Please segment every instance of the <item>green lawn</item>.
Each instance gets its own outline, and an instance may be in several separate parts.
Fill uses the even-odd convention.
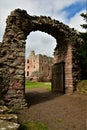
[[[26,122],[20,126],[18,130],[48,130],[48,128],[45,124],[38,122],[30,121],[28,121]]]
[[[38,88],[42,87],[47,89],[47,90],[51,91],[51,82],[33,82],[26,80],[25,85],[26,90],[27,89]],[[77,85],[77,90],[78,92],[87,94],[87,80],[81,80]]]
[[[27,89],[38,88],[43,87],[49,89],[47,90],[51,90],[51,83],[49,82],[33,82],[26,80],[25,85],[26,90]]]

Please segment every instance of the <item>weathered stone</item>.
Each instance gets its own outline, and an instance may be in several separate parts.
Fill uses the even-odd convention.
[[[0,106],[0,115],[2,113],[6,113],[8,110],[9,109],[5,106]]]
[[[10,94],[15,94],[16,92],[16,90],[8,90],[7,94],[12,95]]]
[[[6,120],[14,122],[17,122],[18,117],[16,116],[18,115],[12,114],[0,114],[0,120]]]
[[[20,125],[18,123],[18,118],[16,114],[13,114],[11,109],[9,109],[5,106],[0,106],[0,130],[17,130]],[[11,113],[11,114],[10,115],[10,113]]]
[[[15,73],[21,75],[25,74],[24,73],[24,70],[17,69]]]
[[[16,67],[17,63],[15,62],[11,64],[10,63],[10,67]]]
[[[22,55],[24,57],[25,56],[24,52],[19,52],[19,56],[21,57]]]
[[[18,129],[20,125],[17,123],[12,122],[8,121],[0,120],[0,130],[17,130]]]
[[[24,78],[24,76],[22,75],[15,75],[14,78],[19,79],[20,79],[20,80]]]
[[[8,90],[7,95],[5,97],[5,101],[11,101],[13,97],[14,98],[17,98],[16,90]]]
[[[24,68],[24,66],[17,65],[16,68],[19,69],[23,70]]]
[[[24,88],[22,87],[21,83],[15,83],[12,87],[12,89],[16,90],[20,89],[19,90]]]
[[[3,106],[5,105],[5,103],[1,94],[0,97],[2,97],[2,99],[0,99],[0,105]]]
[[[12,74],[16,71],[15,70],[14,68],[9,68],[9,73]]]

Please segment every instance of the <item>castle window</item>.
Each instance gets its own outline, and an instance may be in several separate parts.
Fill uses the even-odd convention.
[[[27,66],[27,69],[29,69],[29,66]]]
[[[50,70],[50,67],[48,67],[48,70]]]
[[[27,59],[27,63],[29,63],[29,59]]]
[[[27,71],[27,76],[29,76],[29,71]]]

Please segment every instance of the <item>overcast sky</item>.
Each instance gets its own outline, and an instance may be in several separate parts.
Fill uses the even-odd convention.
[[[79,26],[84,23],[84,21],[82,17],[80,15],[81,13],[85,13],[86,11],[87,4],[87,0],[0,0],[0,41],[2,41],[2,39],[4,32],[6,24],[6,19],[10,12],[17,8],[20,8],[26,10],[28,14],[32,15],[36,15],[41,16],[39,15],[49,16],[53,19],[59,20],[59,21],[64,23],[64,24],[68,25],[72,28],[74,28],[79,31],[85,31]],[[51,36],[45,33],[44,33],[37,31],[35,32],[31,32],[31,33],[28,37],[26,41],[27,42],[26,47],[26,57],[28,57],[31,50],[35,50],[36,54],[40,53],[43,54],[50,56],[53,56],[53,52],[56,45],[56,40]]]

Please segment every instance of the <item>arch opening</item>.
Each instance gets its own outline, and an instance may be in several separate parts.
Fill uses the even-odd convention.
[[[51,36],[45,33],[40,31],[35,31],[37,32],[31,32],[27,39],[26,48],[25,65],[25,90],[27,97],[32,96],[33,95],[36,96],[32,91],[32,95],[31,95],[31,90],[34,91],[34,90],[37,91],[37,96],[40,95],[39,91],[38,93],[38,88],[42,85],[41,90],[43,89],[43,92],[42,95],[43,95],[43,93],[45,94],[46,95],[46,93],[44,93],[44,89],[45,90],[50,91],[52,90],[51,84],[52,78],[52,70],[54,54],[53,55],[54,51],[54,47],[55,49],[57,42],[56,44],[56,39],[55,39]],[[36,88],[35,82],[37,85],[38,83],[37,90]],[[28,92],[29,90],[29,94],[28,96]],[[41,98],[43,96],[40,97],[38,98]],[[34,88],[35,86],[35,89],[32,88]],[[33,96],[32,98],[34,98]],[[29,85],[30,84],[32,85]],[[29,89],[26,89],[27,88]]]
[[[28,35],[26,43],[26,47],[25,58],[27,59],[29,56],[30,51],[34,50],[36,54],[48,55],[46,56],[50,57],[54,57],[54,50],[56,46],[57,42],[56,44],[56,39],[50,35],[44,32],[40,31],[33,31]]]

